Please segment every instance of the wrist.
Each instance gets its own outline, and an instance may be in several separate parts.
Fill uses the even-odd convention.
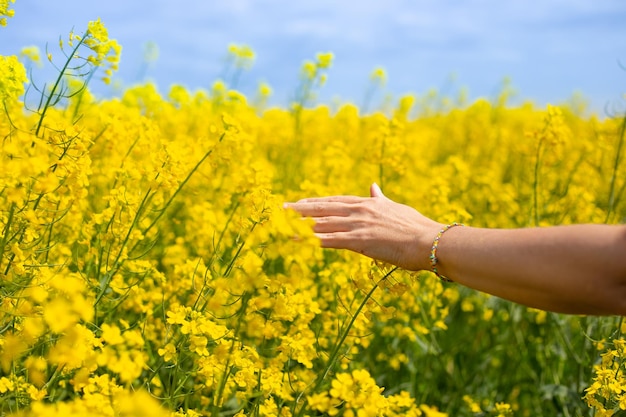
[[[408,265],[407,269],[415,271],[420,271],[424,270],[431,271],[431,264],[430,255],[434,239],[442,228],[445,227],[445,224],[433,221],[426,225],[421,225],[414,231],[413,238],[414,239],[413,244],[407,245],[406,249],[410,252],[406,254],[406,259],[412,260],[412,264]]]
[[[430,268],[433,273],[443,281],[449,282],[453,281],[441,273],[441,269],[440,262],[440,258],[439,247],[441,240],[446,232],[453,228],[458,227],[462,227],[465,225],[457,222],[453,222],[442,227],[437,233],[433,240],[430,251],[429,256]]]

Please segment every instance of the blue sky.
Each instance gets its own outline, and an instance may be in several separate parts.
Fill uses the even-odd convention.
[[[283,106],[288,103],[298,83],[299,70],[304,60],[313,59],[318,52],[334,52],[335,59],[326,84],[319,93],[319,101],[362,103],[372,70],[379,66],[387,71],[388,83],[375,99],[381,102],[385,94],[396,99],[405,94],[425,95],[432,88],[455,96],[461,87],[467,89],[471,102],[479,97],[494,97],[506,76],[510,79],[519,99],[531,100],[538,106],[566,101],[575,93],[581,93],[595,111],[624,100],[626,81],[626,64],[626,0],[354,0],[346,1],[316,0],[216,0],[146,1],[118,0],[96,1],[44,0],[16,0],[15,15],[0,32],[0,55],[17,54],[23,46],[36,45],[43,49],[48,42],[53,52],[60,36],[66,37],[71,28],[81,34],[89,21],[100,17],[108,28],[110,37],[117,39],[123,48],[118,84],[129,86],[147,79],[154,81],[163,93],[173,84],[182,84],[193,90],[206,89],[222,74],[228,44],[248,44],[256,53],[255,65],[242,76],[237,88],[251,98],[261,80],[268,83],[274,91],[272,103]],[[159,59],[147,69],[142,68],[143,51],[147,42],[157,43],[159,50]],[[101,95],[111,95],[111,87],[93,84],[92,88]]]

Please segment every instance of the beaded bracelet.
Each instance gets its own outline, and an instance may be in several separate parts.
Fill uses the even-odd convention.
[[[439,274],[437,268],[438,261],[437,254],[437,249],[441,238],[444,233],[451,228],[457,226],[464,226],[463,224],[455,222],[447,225],[442,228],[438,233],[435,238],[434,238],[429,257],[432,270],[442,281],[449,282],[453,281],[444,276]]]

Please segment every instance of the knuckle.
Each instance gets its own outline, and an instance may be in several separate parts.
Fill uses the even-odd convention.
[[[315,213],[319,213],[321,214],[323,213],[325,209],[325,205],[322,203],[317,202],[319,203],[313,203],[313,210]]]

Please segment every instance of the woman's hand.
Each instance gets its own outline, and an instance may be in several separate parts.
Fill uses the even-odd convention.
[[[447,233],[438,249],[438,270],[443,275],[462,285],[525,305],[546,310],[574,314],[626,314],[626,225],[581,224],[538,228],[492,229],[471,227],[455,228]],[[443,226],[407,206],[396,203],[384,196],[375,183],[370,190],[371,197],[341,196],[306,199],[284,205],[315,220],[314,231],[324,247],[350,250],[410,270],[430,269],[429,255],[433,240]]]
[[[321,241],[322,246],[326,248],[347,249],[375,259],[387,262],[408,270],[430,269],[429,254],[433,239],[442,225],[424,216],[411,207],[394,202],[385,196],[377,185],[373,184],[370,188],[370,197],[340,196],[304,199],[294,203],[286,203],[284,207],[294,209],[305,217],[310,217],[315,221],[314,232]]]

